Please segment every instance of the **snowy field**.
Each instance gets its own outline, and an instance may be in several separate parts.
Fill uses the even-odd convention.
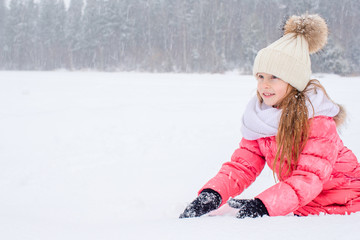
[[[256,83],[252,76],[242,76],[235,73],[220,74],[167,74],[68,72],[0,72],[0,240],[85,240],[172,239],[277,239],[359,239],[360,213],[347,216],[269,217],[254,219],[236,219],[233,212],[225,206],[213,215],[194,219],[178,219],[179,215],[196,196],[197,190],[218,171],[222,163],[229,160],[241,139],[240,126],[242,113],[250,97],[255,93]],[[348,122],[341,130],[343,141],[359,158],[360,110],[357,97],[360,86],[360,77],[345,78],[334,75],[315,74],[335,101],[345,105],[348,112]],[[251,198],[274,183],[272,173],[266,167],[255,183],[239,197]]]

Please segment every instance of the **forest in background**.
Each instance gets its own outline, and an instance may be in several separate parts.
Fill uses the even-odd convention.
[[[289,16],[306,12],[319,14],[326,19],[330,32],[328,44],[323,50],[311,57],[313,72],[335,73],[345,75],[360,74],[360,36],[359,32],[360,14],[360,1],[356,0],[186,0],[74,0],[67,2],[62,0],[0,0],[0,70],[54,70],[58,69],[77,70],[121,71],[174,72],[209,72],[214,73],[237,70],[243,73],[250,73],[256,52],[282,36],[282,27]]]

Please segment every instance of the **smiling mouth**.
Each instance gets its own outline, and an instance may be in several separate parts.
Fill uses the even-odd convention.
[[[268,97],[274,96],[276,94],[270,93],[263,93],[263,96]]]

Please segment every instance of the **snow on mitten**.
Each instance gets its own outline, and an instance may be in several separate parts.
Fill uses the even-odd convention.
[[[239,209],[239,211],[236,216],[238,218],[244,218],[248,217],[252,218],[261,217],[265,215],[269,215],[269,214],[265,206],[261,200],[256,198],[257,199],[230,199],[228,202],[229,206],[233,208]]]
[[[220,206],[221,202],[221,198],[220,194],[213,190],[209,189],[204,189],[200,194],[194,201],[189,204],[179,218],[184,218],[199,217],[210,212],[211,211],[216,209]]]

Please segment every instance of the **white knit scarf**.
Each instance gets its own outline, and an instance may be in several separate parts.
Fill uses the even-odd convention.
[[[247,106],[244,115],[243,115],[241,131],[244,138],[250,140],[254,140],[265,137],[274,136],[277,134],[278,127],[282,111],[283,110],[272,107],[260,102],[255,95],[250,101]],[[308,110],[309,114],[309,118],[317,116],[327,116],[332,117],[336,116],[339,112],[339,106],[327,98],[324,92],[320,89],[315,89],[306,94],[309,98],[310,102],[308,100],[306,103]],[[315,112],[314,114],[310,103],[311,102],[314,108]]]

